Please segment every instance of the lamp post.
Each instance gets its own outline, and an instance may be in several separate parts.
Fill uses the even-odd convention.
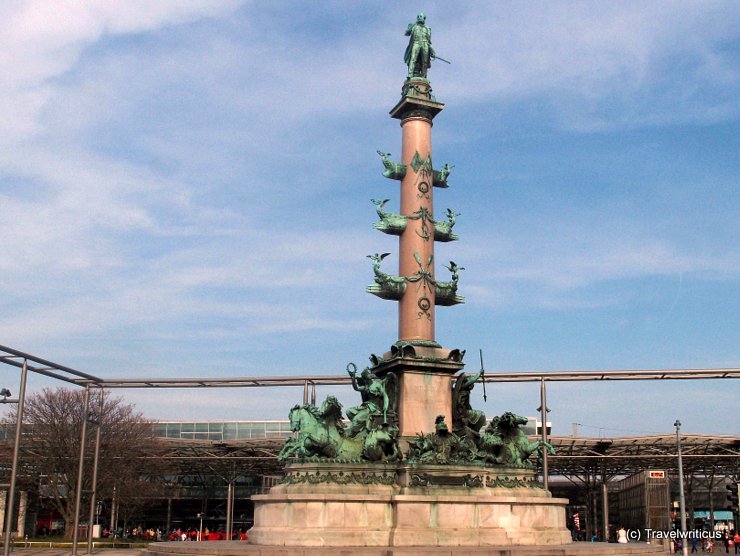
[[[545,445],[548,439],[547,430],[547,415],[550,411],[547,406],[546,387],[544,377],[540,380],[540,407],[536,409],[540,412],[541,423],[541,438],[543,445],[541,448],[542,458],[542,481],[545,490],[548,490],[549,486],[548,455],[547,450]]]
[[[77,556],[79,531],[80,511],[82,490],[85,452],[90,392],[90,386],[86,385],[84,396],[80,442],[79,460],[78,467],[78,473],[76,487],[75,512],[74,517],[72,543],[72,556]]]
[[[682,465],[682,457],[680,432],[681,422],[677,419],[674,423],[676,430],[676,439],[678,462],[679,499],[679,508],[681,521],[682,543],[682,549],[684,556],[688,556],[687,535],[686,537],[687,528],[685,508],[684,479]]]
[[[96,508],[97,480],[99,459],[101,438],[101,430],[104,406],[104,390],[101,389],[99,395],[99,405],[97,414],[91,411],[88,415],[88,419],[90,423],[96,425],[95,449],[94,454],[90,506],[88,525],[87,554],[92,554],[94,530],[93,523]]]
[[[21,374],[21,378],[19,396],[17,400],[10,400],[11,392],[4,388],[1,394],[3,398],[2,403],[17,403],[16,418],[16,425],[10,482],[6,510],[5,536],[4,539],[3,552],[4,556],[9,556],[10,552],[10,545],[12,529],[12,520],[13,508],[15,500],[15,493],[22,426],[23,415],[25,400],[25,393],[27,380],[28,362],[24,358]]]

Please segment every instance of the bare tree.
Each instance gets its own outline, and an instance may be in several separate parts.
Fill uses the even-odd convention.
[[[41,495],[50,499],[67,524],[65,534],[71,537],[77,487],[78,458],[83,419],[87,419],[92,423],[87,430],[85,469],[82,485],[83,501],[88,501],[92,486],[91,482],[95,432],[95,423],[101,422],[101,440],[97,489],[97,500],[111,497],[115,488],[119,504],[126,499],[132,502],[138,497],[156,495],[158,482],[146,480],[160,475],[161,461],[156,458],[161,452],[160,444],[152,436],[151,424],[131,405],[125,404],[122,399],[109,396],[104,397],[101,410],[102,390],[91,390],[88,416],[84,414],[84,390],[47,389],[27,397],[24,413],[24,425],[31,434],[24,434],[23,453],[26,464],[36,475]],[[5,422],[15,422],[15,414],[11,411]],[[88,506],[83,503],[82,516],[86,516]]]

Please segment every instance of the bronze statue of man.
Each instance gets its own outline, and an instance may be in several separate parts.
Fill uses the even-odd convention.
[[[415,77],[419,77],[426,78],[428,69],[431,63],[431,59],[436,57],[431,42],[431,29],[425,25],[426,17],[424,13],[418,13],[416,23],[408,25],[405,35],[410,37],[409,42],[404,55],[404,60],[408,67],[408,78]]]

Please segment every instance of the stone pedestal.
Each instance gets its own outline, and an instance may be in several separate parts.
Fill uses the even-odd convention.
[[[231,541],[197,543],[169,542],[151,543],[145,552],[150,556],[455,556],[461,554],[468,556],[630,556],[651,556],[668,554],[669,550],[655,544],[631,543],[627,544],[595,543],[586,542],[561,545],[535,546],[516,546],[446,547],[337,547],[333,548],[324,546],[313,547],[257,546],[245,542]]]
[[[447,422],[451,422],[451,398],[450,375],[432,371],[419,371],[407,369],[401,374],[400,385],[400,396],[405,402],[399,408],[399,422],[400,436],[410,437],[419,432],[429,433],[434,431],[436,415],[444,415]]]
[[[570,543],[570,536],[565,523],[565,499],[554,498],[537,483],[532,470],[492,468],[478,466],[394,465],[305,463],[288,465],[284,483],[272,488],[269,494],[253,497],[255,508],[255,525],[249,532],[250,542],[257,545],[304,547],[354,547],[471,546],[559,545]]]
[[[424,343],[398,342],[373,366],[373,371],[379,376],[383,376],[390,372],[396,373],[399,378],[399,405],[398,410],[400,437],[414,437],[419,433],[432,433],[435,429],[435,418],[439,415],[444,415],[448,424],[452,422],[451,408],[452,404],[451,377],[465,367],[462,361],[464,353],[459,350],[443,348],[431,342]]]

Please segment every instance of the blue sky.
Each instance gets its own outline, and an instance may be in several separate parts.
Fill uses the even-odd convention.
[[[376,150],[400,153],[400,127],[387,114],[398,100],[404,76],[404,29],[420,9],[426,12],[437,52],[453,64],[435,63],[429,73],[436,97],[447,105],[434,124],[434,164],[454,163],[450,189],[435,191],[437,212],[449,207],[462,214],[455,228],[461,241],[437,246],[437,261],[454,260],[466,268],[459,284],[467,304],[437,310],[437,338],[444,346],[484,352],[488,371],[738,367],[740,362],[740,14],[734,2],[409,2],[65,1],[8,1],[0,7],[0,343],[103,377],[342,374],[349,360],[364,366],[370,353],[384,352],[396,339],[396,306],[364,293],[373,276],[366,254],[397,251],[397,239],[374,231],[372,198],[391,198],[390,210],[397,210],[398,183],[383,178]],[[680,417],[687,432],[740,433],[734,413],[740,389],[736,381],[680,383],[569,384],[552,386],[549,398],[556,433],[570,434],[571,422],[583,423],[585,433],[667,432]],[[301,391],[251,390],[120,392],[149,417],[167,419],[284,418]],[[491,416],[509,409],[531,416],[539,403],[536,385],[497,385],[483,408]],[[346,404],[359,403],[349,389],[337,391]],[[2,370],[12,388],[17,372],[9,367]],[[32,392],[50,383],[32,376]]]

